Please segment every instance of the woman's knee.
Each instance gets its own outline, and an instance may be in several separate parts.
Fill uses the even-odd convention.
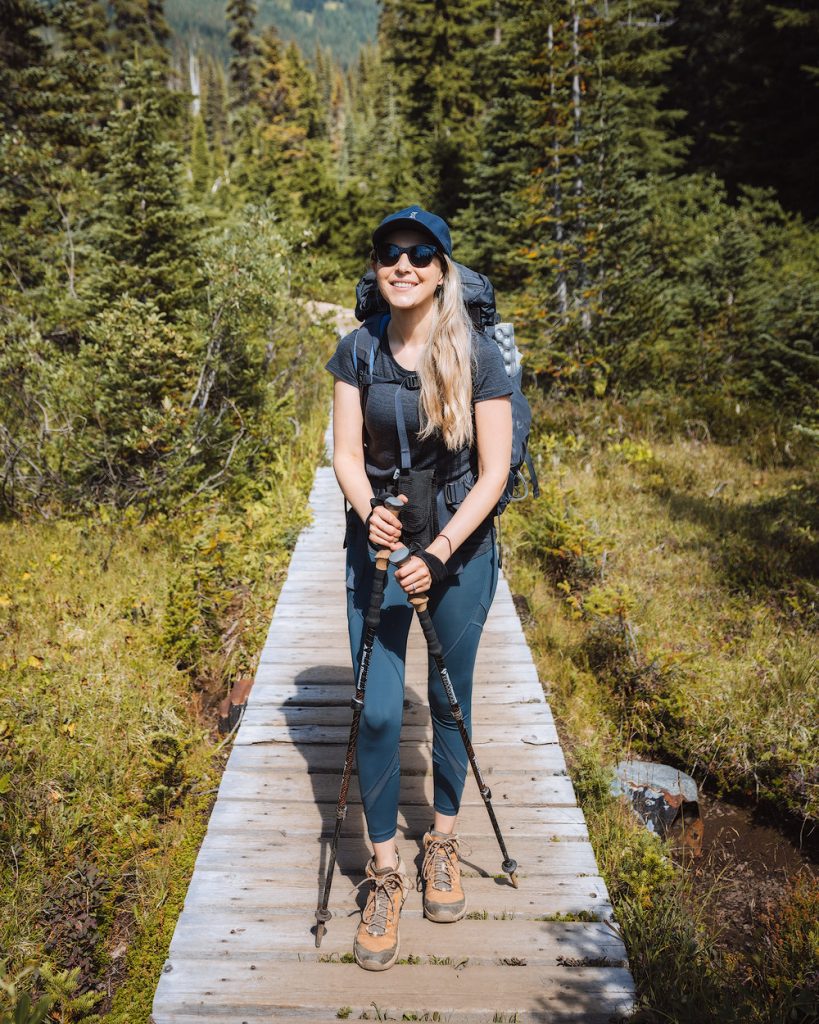
[[[398,704],[394,702],[369,702],[365,699],[364,709],[362,713],[361,726],[371,737],[380,736],[388,736],[391,732],[400,733],[403,711],[403,701]]]

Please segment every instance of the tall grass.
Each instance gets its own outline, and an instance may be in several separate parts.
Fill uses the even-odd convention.
[[[0,992],[0,1013],[11,1013],[27,993],[50,995],[61,1020],[86,1019],[90,1013],[121,1022],[147,1019],[154,990],[186,888],[226,756],[216,737],[214,706],[240,672],[252,673],[296,537],[308,520],[307,494],[320,455],[329,399],[329,383],[319,371],[334,332],[304,328],[302,366],[290,368],[289,418],[274,458],[232,485],[231,492],[192,500],[174,512],[143,521],[135,511],[102,507],[93,515],[53,521],[23,521],[0,523],[0,671],[0,904],[0,963],[7,980]]]
[[[817,820],[819,685],[816,668],[816,515],[812,457],[764,465],[748,451],[651,430],[651,421],[611,403],[541,407],[533,436],[546,486],[541,500],[507,513],[511,581],[528,608],[526,628],[568,752],[571,770],[627,945],[646,1020],[688,1022],[808,1022],[819,1014],[816,925],[819,914],[819,884],[804,878],[758,922],[758,956],[728,953],[708,926],[707,899],[673,863],[668,850],[608,796],[607,765],[632,754],[671,760],[728,792],[776,807],[783,819],[797,819],[808,832]]]

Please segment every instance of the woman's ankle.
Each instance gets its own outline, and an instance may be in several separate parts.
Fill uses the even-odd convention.
[[[381,843],[373,843],[373,862],[376,869],[381,869],[389,867],[394,868],[398,867],[399,857],[397,848],[392,840],[388,840]]]

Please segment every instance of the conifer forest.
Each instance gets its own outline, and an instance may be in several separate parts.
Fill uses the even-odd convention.
[[[688,1024],[808,1024],[819,1020],[819,220],[819,8],[809,0],[459,0],[258,0],[0,0],[0,1023],[145,1024],[228,751],[215,725],[232,686],[253,673],[321,459],[333,382],[323,368],[337,341],[325,304],[352,309],[375,225],[388,213],[416,201],[450,222],[456,260],[491,277],[502,318],[514,322],[534,421],[530,443],[543,493],[503,514],[504,564],[551,706],[628,951],[644,1022]],[[706,852],[694,860],[644,830],[608,792],[613,765],[627,755],[671,764],[694,776],[703,791]]]

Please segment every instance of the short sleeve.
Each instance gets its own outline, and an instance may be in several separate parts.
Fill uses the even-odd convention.
[[[478,402],[489,399],[512,395],[513,388],[505,368],[502,356],[496,342],[483,333],[477,333],[475,337],[476,365],[475,379],[473,385],[473,402]]]
[[[358,381],[353,360],[356,332],[352,332],[340,340],[334,354],[324,367],[338,379],[354,386],[358,386]]]

